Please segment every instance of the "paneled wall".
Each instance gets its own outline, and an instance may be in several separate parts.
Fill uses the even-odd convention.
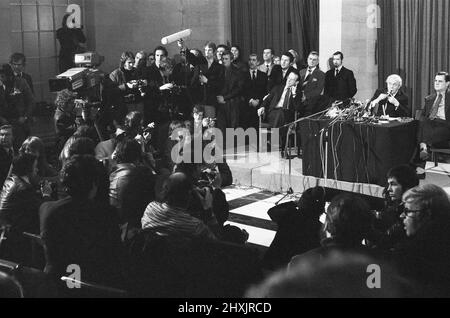
[[[376,4],[376,0],[320,0],[320,40],[321,68],[325,71],[329,69],[327,62],[335,51],[342,51],[344,55],[344,66],[350,69],[354,72],[357,81],[358,91],[355,97],[359,100],[364,101],[372,96],[378,84],[378,72],[375,53],[377,36],[377,31],[374,19],[373,5]]]
[[[230,15],[230,9],[229,0],[94,0],[96,50],[107,58],[101,69],[110,71],[117,67],[121,52],[128,50],[135,52],[139,50],[152,51],[156,46],[161,44],[161,38],[165,36],[190,27],[193,32],[191,37],[186,40],[188,46],[202,48],[205,43],[210,40],[220,43],[231,40]],[[170,55],[177,54],[178,48],[174,43],[167,46]]]

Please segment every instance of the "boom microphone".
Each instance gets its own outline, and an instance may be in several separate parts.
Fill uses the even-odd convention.
[[[164,45],[166,45],[179,40],[190,36],[192,32],[192,30],[191,29],[187,29],[182,31],[181,31],[168,36],[164,37],[161,39],[161,43]]]

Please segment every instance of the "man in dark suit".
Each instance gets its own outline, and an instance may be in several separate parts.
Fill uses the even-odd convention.
[[[344,57],[342,52],[339,51],[333,54],[333,63],[334,69],[328,71],[325,76],[325,81],[324,94],[328,97],[330,102],[341,101],[343,102],[344,106],[346,106],[350,103],[350,99],[353,98],[357,91],[356,81],[353,72],[342,65]]]
[[[405,117],[411,117],[411,111],[408,105],[408,96],[401,91],[402,84],[402,80],[400,76],[396,74],[393,74],[388,77],[386,81],[387,85],[387,89],[377,89],[370,103],[370,108],[373,109],[373,114],[376,116]]]
[[[299,74],[296,69],[289,74],[285,84],[281,84],[274,87],[269,94],[264,100],[258,112],[258,117],[267,114],[267,119],[272,128],[280,128],[280,143],[282,152],[284,150],[286,143],[286,135],[288,131],[287,127],[281,128],[284,125],[294,121],[295,110],[299,109],[301,101],[301,93],[298,92]]]
[[[320,70],[318,65],[319,63],[319,54],[313,50],[308,57],[308,67],[300,71],[300,78],[302,93],[302,106],[300,114],[301,117],[310,115],[316,112],[316,107],[318,104],[322,95],[324,89],[325,73]]]
[[[225,71],[224,84],[220,93],[217,97],[217,127],[221,130],[224,135],[224,141],[226,134],[226,128],[235,128],[239,127],[239,114],[241,106],[243,102],[243,81],[242,74],[232,63],[232,53],[229,51],[225,51],[222,55],[222,60]]]
[[[268,88],[268,92],[277,85],[286,84],[286,80],[292,71],[297,70],[293,66],[294,60],[294,56],[290,52],[286,52],[281,56],[281,65],[275,65],[272,70],[270,77],[269,75]]]
[[[265,73],[269,77],[275,64],[273,63],[274,52],[273,48],[265,48],[263,51],[263,62],[262,64],[258,66],[258,70],[259,70]]]
[[[17,77],[23,78],[27,83],[30,88],[32,92],[34,96],[34,89],[32,79],[30,75],[24,72],[24,70],[26,63],[26,58],[24,54],[20,53],[14,53],[10,56],[10,60],[9,63],[14,72],[14,76]]]
[[[13,147],[13,134],[11,125],[2,125],[0,128],[0,192],[3,184],[9,173],[10,168],[14,154]]]
[[[419,128],[418,137],[420,145],[420,159],[425,160],[429,158],[428,148],[433,145],[438,145],[443,143],[447,144],[450,140],[450,93],[449,89],[450,83],[450,75],[446,72],[440,72],[436,74],[434,84],[435,93],[430,95],[425,98],[425,104],[422,109],[419,124]]]
[[[268,79],[266,74],[258,69],[258,58],[257,54],[250,54],[248,62],[249,70],[246,74],[244,80],[244,92],[245,104],[242,108],[242,113],[241,111],[242,118],[241,123],[244,128],[250,127],[257,128],[258,126],[258,122],[257,109],[261,104],[266,93]]]

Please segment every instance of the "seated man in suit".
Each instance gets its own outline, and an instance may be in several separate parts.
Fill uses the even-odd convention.
[[[396,74],[392,74],[386,79],[387,89],[378,89],[375,93],[370,102],[370,109],[372,109],[375,116],[405,117],[411,117],[411,111],[408,105],[408,96],[404,94],[401,90],[402,84],[402,78]]]
[[[263,97],[267,94],[267,81],[268,81],[266,73],[263,72],[258,69],[258,58],[257,54],[250,54],[248,62],[249,70],[246,74],[244,80],[244,92],[245,104],[243,108],[241,113],[243,114],[241,124],[245,128],[249,127],[258,128],[258,121],[257,110],[263,101]]]
[[[300,71],[300,79],[302,82],[301,90],[302,88],[302,108],[300,116],[308,116],[316,112],[316,107],[315,107],[318,103],[323,92],[324,86],[325,77],[325,73],[320,70],[318,65],[319,63],[319,56],[318,52],[312,51],[308,57],[308,67]]]
[[[429,158],[428,147],[434,145],[438,145],[450,141],[450,93],[449,89],[450,83],[450,75],[446,72],[440,72],[436,74],[434,84],[435,93],[430,95],[425,98],[425,104],[422,111],[419,123],[419,128],[418,137],[420,145],[420,159],[425,160]]]
[[[342,52],[339,51],[333,54],[333,64],[334,68],[328,71],[325,76],[325,82],[324,93],[329,99],[330,103],[338,101],[343,101],[344,106],[348,106],[350,102],[350,99],[354,97],[357,92],[356,80],[352,71],[346,68],[342,65],[344,57]]]
[[[266,113],[268,121],[272,128],[280,128],[280,145],[283,152],[286,144],[286,135],[288,131],[288,128],[282,126],[294,121],[294,111],[300,107],[301,98],[301,94],[298,94],[297,90],[297,86],[299,83],[299,73],[295,70],[288,75],[286,83],[275,86],[264,100],[258,112],[258,116],[261,116]]]

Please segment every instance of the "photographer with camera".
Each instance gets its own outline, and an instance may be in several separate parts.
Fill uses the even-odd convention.
[[[145,95],[143,91],[143,87],[147,86],[147,81],[143,79],[139,79],[135,67],[134,69],[135,60],[134,53],[127,51],[122,53],[120,60],[119,68],[113,71],[109,76],[110,79],[121,92],[120,97],[121,101],[119,102],[122,106],[126,106],[128,112],[131,111],[143,111],[144,107],[142,100],[143,94]]]

